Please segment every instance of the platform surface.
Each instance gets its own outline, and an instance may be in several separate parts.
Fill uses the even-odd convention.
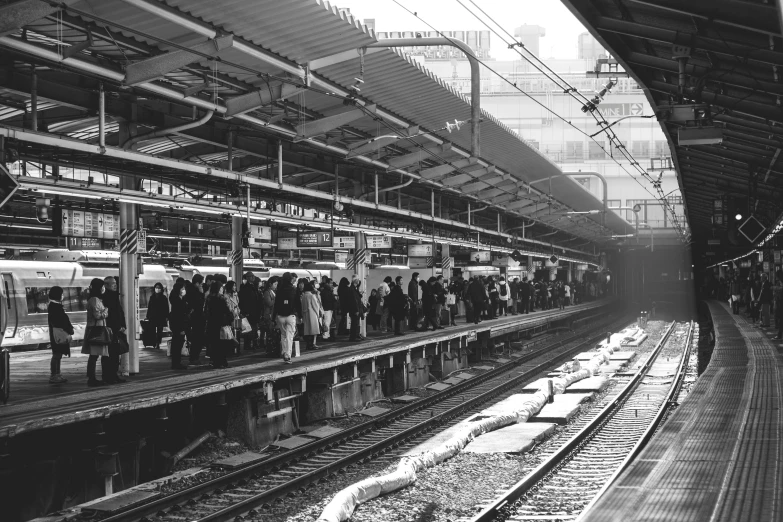
[[[709,365],[685,399],[638,457],[586,514],[585,521],[598,522],[665,521],[669,522],[702,521],[720,522],[751,521],[783,521],[783,450],[780,413],[783,354],[783,343],[770,339],[776,331],[753,326],[743,316],[731,314],[723,303],[710,302],[709,306],[715,328],[716,343]]]
[[[62,359],[62,374],[70,382],[53,386],[48,383],[50,351],[11,353],[11,396],[7,405],[0,405],[0,439],[35,430],[109,416],[116,413],[158,406],[295,375],[302,375],[369,358],[400,352],[429,343],[458,338],[473,331],[490,332],[500,326],[531,327],[609,305],[613,302],[605,299],[568,307],[564,310],[551,310],[484,321],[477,325],[458,320],[457,326],[437,331],[407,333],[403,337],[368,330],[368,338],[361,343],[333,342],[323,344],[320,350],[305,352],[288,366],[279,358],[270,358],[259,352],[245,352],[229,359],[230,368],[216,371],[206,364],[184,371],[170,370],[170,361],[164,350],[140,350],[140,374],[129,377],[125,384],[91,388],[86,387],[86,356],[79,353],[79,348],[72,348],[72,357]]]

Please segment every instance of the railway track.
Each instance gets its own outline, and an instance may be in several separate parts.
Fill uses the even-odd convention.
[[[593,324],[567,337],[556,340],[521,356],[492,370],[367,422],[347,429],[335,435],[283,453],[250,466],[176,492],[147,504],[104,518],[101,522],[149,522],[161,520],[210,522],[232,520],[259,516],[278,499],[295,496],[307,488],[326,481],[330,475],[342,472],[349,466],[370,461],[405,445],[415,438],[437,429],[444,429],[486,402],[510,395],[514,389],[542,371],[560,363],[604,337],[606,329],[614,329],[629,322],[627,317]]]
[[[539,465],[515,485],[485,505],[477,515],[463,521],[478,522],[505,520],[519,522],[550,520],[566,521],[574,520],[591,506],[638,453],[655,431],[677,395],[692,342],[693,324],[673,322],[640,369],[634,374],[620,374],[616,376],[618,384],[604,399],[605,406],[580,419],[581,426],[576,434],[558,448],[554,448]]]

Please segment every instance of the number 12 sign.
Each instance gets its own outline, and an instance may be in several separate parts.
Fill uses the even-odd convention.
[[[332,247],[332,235],[331,231],[318,231],[316,232],[298,232],[297,237],[297,247]]]

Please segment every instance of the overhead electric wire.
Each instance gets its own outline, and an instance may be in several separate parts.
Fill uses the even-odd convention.
[[[525,48],[528,53],[533,58],[552,74],[547,74],[528,57],[519,52],[516,47],[520,46],[524,48],[523,44],[517,42],[513,36],[472,0],[468,0],[496,26],[509,36],[515,43],[510,43],[501,35],[460,0],[456,0],[461,6],[498,37],[508,48],[513,50],[529,63],[537,70],[551,80],[568,95],[583,105],[591,101],[530,51]],[[641,176],[651,182],[658,193],[658,198],[653,194],[632,175],[620,162],[615,159],[613,154],[608,153],[611,159],[654,198],[658,200],[669,212],[678,234],[684,242],[687,238],[679,223],[676,213],[664,195],[659,183],[646,172],[627,150],[622,142],[613,131],[609,132],[609,124],[598,132],[606,132],[611,144],[616,141],[615,146],[631,165],[635,167]],[[607,154],[605,147],[595,139],[593,135],[589,135],[552,111],[550,111],[594,142]],[[599,125],[608,123],[598,108],[589,112]],[[512,85],[521,92],[522,90],[489,67],[482,63],[491,71]],[[596,117],[595,111],[601,116],[600,120]],[[575,94],[581,97],[584,101],[578,99]]]

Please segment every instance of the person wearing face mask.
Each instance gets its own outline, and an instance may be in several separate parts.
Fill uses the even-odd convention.
[[[120,338],[126,332],[126,322],[123,310],[121,304],[117,281],[113,276],[108,276],[104,278],[105,290],[101,300],[108,310],[108,315],[106,323],[112,332],[113,341],[109,346],[109,357],[111,364],[111,368],[110,375],[104,376],[104,381],[117,384],[127,382],[119,376],[120,360],[121,355],[128,352],[128,342],[121,343]]]
[[[148,303],[146,320],[149,321],[150,327],[154,328],[156,333],[156,348],[160,348],[160,344],[162,340],[164,327],[168,325],[169,307],[169,303],[164,293],[164,289],[162,284],[159,282],[154,284],[154,293],[150,297]]]
[[[409,330],[418,330],[419,312],[422,306],[421,299],[422,295],[419,286],[419,272],[414,272],[408,284],[407,295],[411,302],[410,311],[410,319]]]
[[[107,329],[106,319],[109,313],[101,298],[105,290],[105,282],[95,277],[90,283],[89,294],[89,299],[87,304],[85,333],[81,353],[89,355],[87,366],[88,387],[94,387],[108,384],[110,380],[111,366],[108,348],[111,341],[111,332]],[[96,377],[96,368],[98,357],[101,357],[102,381],[98,381]]]
[[[186,370],[187,366],[183,365],[181,361],[181,351],[184,344],[188,328],[188,311],[185,299],[186,293],[186,289],[184,283],[176,283],[169,297],[171,308],[170,307],[169,323],[172,334],[171,349],[171,368],[177,370]]]

